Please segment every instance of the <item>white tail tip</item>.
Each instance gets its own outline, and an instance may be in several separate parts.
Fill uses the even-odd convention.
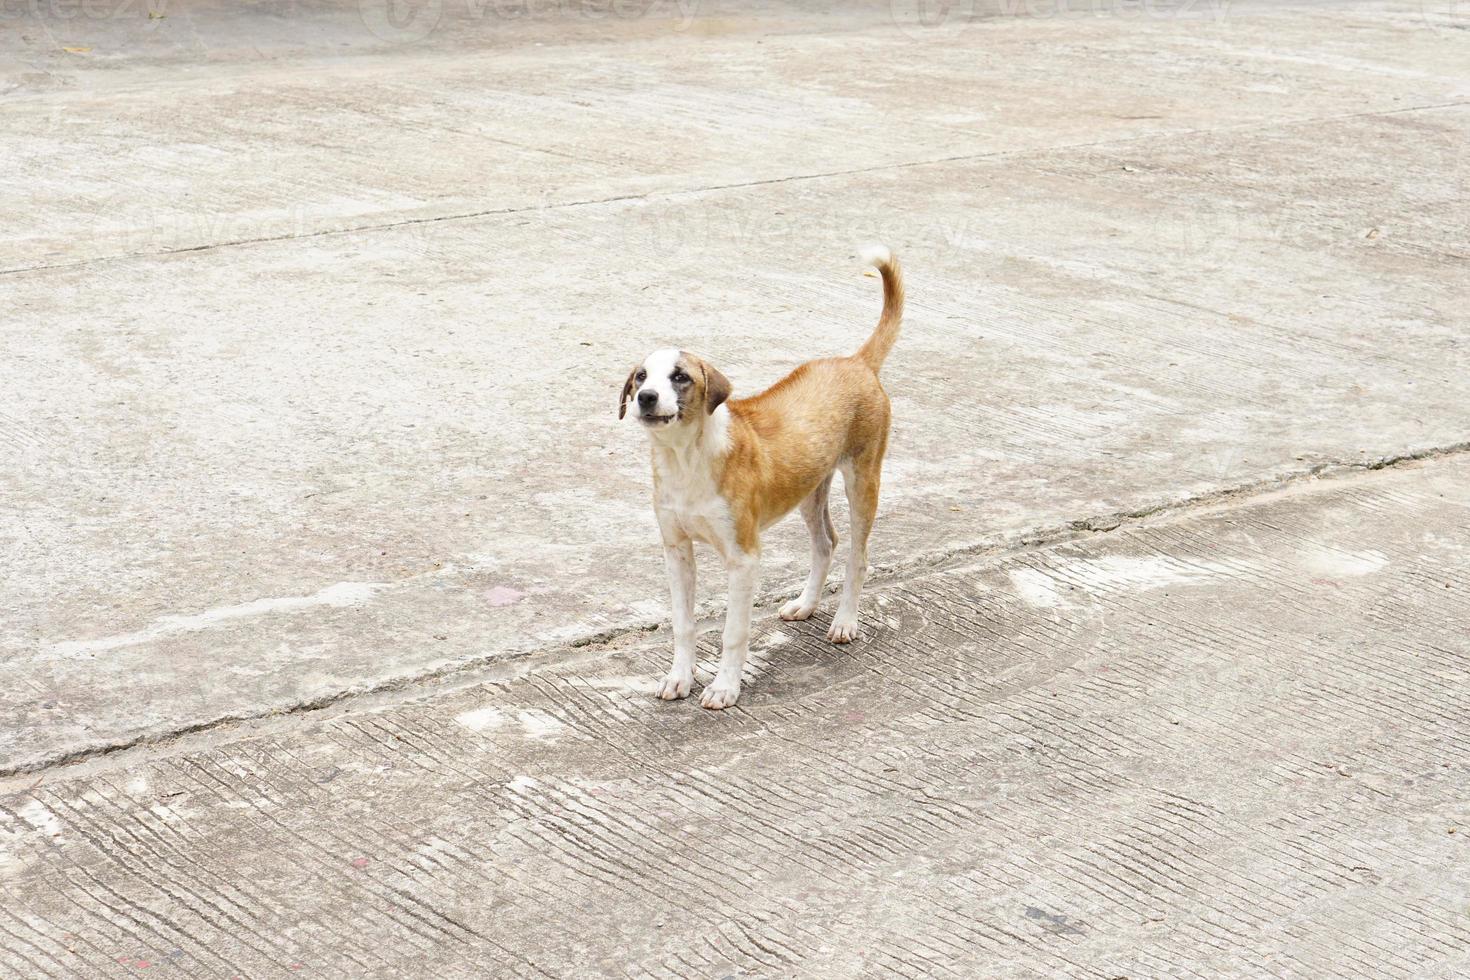
[[[860,256],[864,266],[881,267],[891,262],[891,252],[886,246],[879,244],[870,244],[861,249]]]

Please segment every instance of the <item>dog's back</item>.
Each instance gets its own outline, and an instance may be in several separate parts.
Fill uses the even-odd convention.
[[[728,498],[759,501],[752,523],[761,530],[792,510],[842,463],[884,453],[890,421],[890,403],[877,374],[899,334],[904,296],[901,268],[886,247],[866,251],[865,258],[881,272],[884,288],[884,308],[874,332],[854,355],[805,362],[760,394],[727,402],[730,418],[732,451],[725,461],[722,488]]]

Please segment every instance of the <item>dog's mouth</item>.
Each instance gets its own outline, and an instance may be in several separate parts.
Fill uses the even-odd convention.
[[[661,416],[648,414],[644,414],[639,416],[640,421],[645,425],[654,426],[666,425],[674,420],[675,416],[671,414]]]

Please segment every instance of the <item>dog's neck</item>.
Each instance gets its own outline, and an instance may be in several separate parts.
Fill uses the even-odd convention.
[[[728,453],[730,446],[730,417],[728,408],[722,404],[708,416],[700,416],[687,424],[670,426],[649,432],[656,465],[661,465],[668,470],[687,473],[698,469],[714,467]]]

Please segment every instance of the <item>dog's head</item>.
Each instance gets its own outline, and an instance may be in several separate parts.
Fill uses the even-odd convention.
[[[662,349],[651,354],[630,372],[623,388],[619,408],[619,419],[626,415],[630,399],[634,402],[637,419],[650,431],[681,425],[697,424],[723,404],[731,393],[731,385],[726,377],[698,356],[676,349]]]

